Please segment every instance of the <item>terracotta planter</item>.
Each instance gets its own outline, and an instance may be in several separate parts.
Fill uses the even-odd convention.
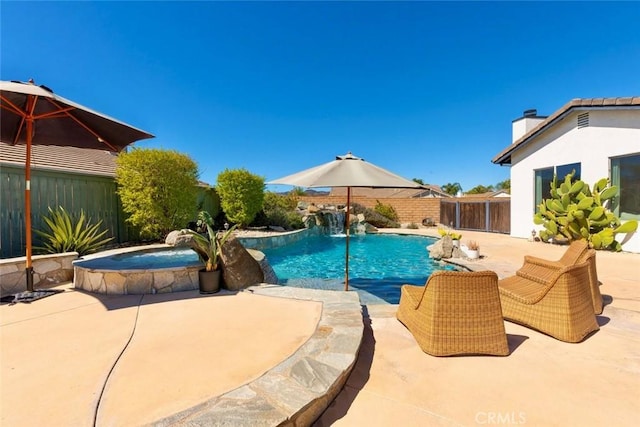
[[[201,294],[209,294],[216,293],[220,290],[221,270],[209,271],[203,270],[199,270],[199,288]]]

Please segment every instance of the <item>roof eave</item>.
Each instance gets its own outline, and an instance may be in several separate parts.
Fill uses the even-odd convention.
[[[638,97],[631,98],[611,98],[617,102],[606,102],[610,99],[603,99],[601,104],[596,104],[592,100],[574,99],[570,101],[557,112],[548,117],[548,118],[518,140],[514,142],[508,147],[492,159],[492,163],[500,165],[511,165],[511,157],[512,153],[526,146],[538,135],[565,118],[575,111],[581,111],[597,109],[599,110],[618,109],[636,109],[640,108]]]

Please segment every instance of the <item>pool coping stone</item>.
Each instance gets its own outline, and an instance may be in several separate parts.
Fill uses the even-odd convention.
[[[221,395],[213,397],[198,405],[149,424],[158,427],[187,425],[192,426],[308,426],[320,416],[341,390],[355,365],[363,337],[364,327],[362,308],[357,293],[287,287],[278,285],[260,284],[242,290],[259,295],[322,302],[322,313],[315,331],[304,344],[289,357],[256,379]]]

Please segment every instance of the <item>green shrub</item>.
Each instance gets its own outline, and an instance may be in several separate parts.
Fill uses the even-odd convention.
[[[366,222],[378,228],[398,228],[401,226],[398,222],[391,220],[372,209],[368,208],[356,203],[351,204],[354,214],[363,214]]]
[[[277,208],[266,211],[262,211],[257,214],[255,220],[250,224],[253,226],[278,226],[288,230],[294,230],[304,228],[305,226],[300,215],[293,211],[288,211],[278,208]]]
[[[418,224],[417,224],[413,222],[412,222],[407,225],[408,230],[409,229],[419,229],[419,228]]]
[[[278,226],[287,229],[289,228],[289,222],[287,217],[287,213],[285,210],[278,208],[264,211],[264,222],[260,225],[269,226]]]
[[[305,225],[303,221],[301,216],[295,212],[290,211],[286,213],[288,221],[289,227],[286,228],[289,229],[295,230],[305,228]]]
[[[184,227],[193,216],[198,194],[197,181],[198,171],[196,163],[188,156],[171,150],[133,148],[132,152],[120,153],[117,159],[116,178],[120,198],[129,223],[140,230],[141,236],[153,239],[161,238],[173,230]]]
[[[91,224],[91,220],[86,218],[83,209],[77,218],[73,218],[65,211],[63,207],[59,206],[55,211],[49,207],[49,216],[43,216],[43,219],[49,229],[48,231],[38,230],[33,231],[43,238],[43,246],[35,248],[47,253],[77,252],[80,256],[95,252],[114,238],[104,238],[108,230],[100,230],[101,221],[95,224]]]
[[[392,221],[397,222],[399,218],[395,209],[392,205],[388,204],[384,204],[377,200],[376,201],[376,205],[374,209],[376,212]]]
[[[215,188],[207,186],[198,186],[196,209],[193,216],[200,216],[199,212],[204,211],[208,212],[210,216],[214,219],[222,213],[220,202],[220,198],[215,190]]]
[[[264,196],[264,178],[260,176],[252,174],[245,169],[236,169],[234,170],[226,169],[218,175],[216,190],[220,197],[222,208],[229,221],[245,226],[251,223],[263,206]]]
[[[286,211],[291,211],[295,210],[297,206],[298,198],[295,193],[280,194],[270,191],[264,192],[263,210],[267,211],[279,208]]]

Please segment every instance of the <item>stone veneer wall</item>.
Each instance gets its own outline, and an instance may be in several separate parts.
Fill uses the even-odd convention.
[[[45,288],[64,282],[73,280],[73,268],[72,261],[78,258],[78,253],[74,252],[69,253],[40,255],[33,256],[32,259],[34,289]],[[4,259],[0,260],[0,295],[4,296],[26,291],[26,257]]]
[[[200,264],[195,266],[179,267],[149,270],[120,270],[116,271],[104,270],[96,270],[75,266],[74,288],[110,295],[133,294],[151,294],[195,290],[199,288],[198,271],[203,268]]]
[[[352,203],[357,203],[368,208],[374,208],[377,201],[384,204],[388,204],[394,207],[399,217],[399,222],[404,223],[408,223],[413,222],[417,224],[421,224],[423,219],[430,218],[437,223],[440,219],[440,198],[371,198],[359,196],[351,196]],[[303,196],[298,199],[308,203],[323,204],[342,205],[346,205],[346,196]]]
[[[318,235],[322,233],[322,227],[314,227],[309,229],[304,229],[286,233],[256,237],[238,237],[238,239],[246,249],[254,249],[261,250],[275,248],[293,243],[312,235]]]

